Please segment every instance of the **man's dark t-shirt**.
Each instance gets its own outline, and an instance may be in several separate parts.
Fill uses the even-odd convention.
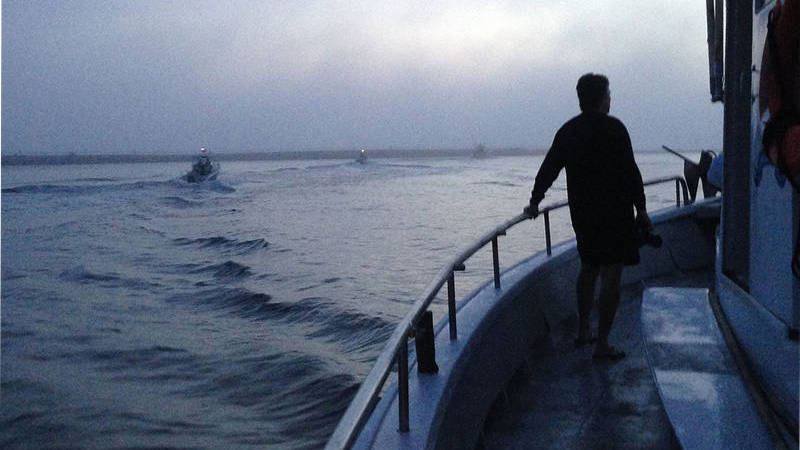
[[[536,177],[531,200],[538,204],[544,197],[545,191],[550,187],[562,168],[566,168],[569,205],[579,253],[582,261],[597,265],[605,265],[619,263],[638,264],[638,248],[633,240],[634,220],[633,206],[645,210],[645,199],[641,175],[634,159],[630,140],[627,130],[620,120],[601,112],[583,112],[566,123],[559,129]]]

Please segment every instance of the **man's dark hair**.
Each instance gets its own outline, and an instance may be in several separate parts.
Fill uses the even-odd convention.
[[[606,94],[609,84],[608,78],[600,74],[588,73],[580,77],[577,84],[577,92],[581,111],[594,108],[600,105]]]

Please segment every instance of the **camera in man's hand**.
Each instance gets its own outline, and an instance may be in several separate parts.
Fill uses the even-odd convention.
[[[642,247],[646,245],[656,248],[660,248],[663,243],[661,236],[653,233],[649,222],[643,222],[637,220],[634,227],[634,239],[638,247]]]

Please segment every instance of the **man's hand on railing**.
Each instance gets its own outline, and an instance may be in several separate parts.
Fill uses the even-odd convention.
[[[531,200],[530,204],[523,209],[523,213],[531,217],[532,218],[536,218],[539,214],[538,204],[534,202]]]

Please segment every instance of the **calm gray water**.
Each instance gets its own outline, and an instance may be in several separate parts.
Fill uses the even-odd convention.
[[[189,184],[179,179],[189,164],[130,164],[87,166],[2,166],[2,376],[0,412],[0,448],[76,447],[81,448],[318,448],[325,442],[394,327],[439,269],[479,236],[520,211],[527,202],[541,156],[482,159],[370,160],[366,165],[340,160],[223,163],[220,179],[206,184]],[[539,220],[521,224],[500,240],[500,264],[506,267],[545,247],[542,225]],[[456,278],[457,297],[462,297],[491,276],[491,250],[485,249]],[[644,179],[681,173],[682,161],[668,154],[637,154]],[[649,210],[674,205],[674,185],[647,189]],[[552,215],[555,242],[571,237],[567,211]],[[566,198],[563,173],[543,204]],[[435,322],[443,318],[443,300],[433,308]]]

